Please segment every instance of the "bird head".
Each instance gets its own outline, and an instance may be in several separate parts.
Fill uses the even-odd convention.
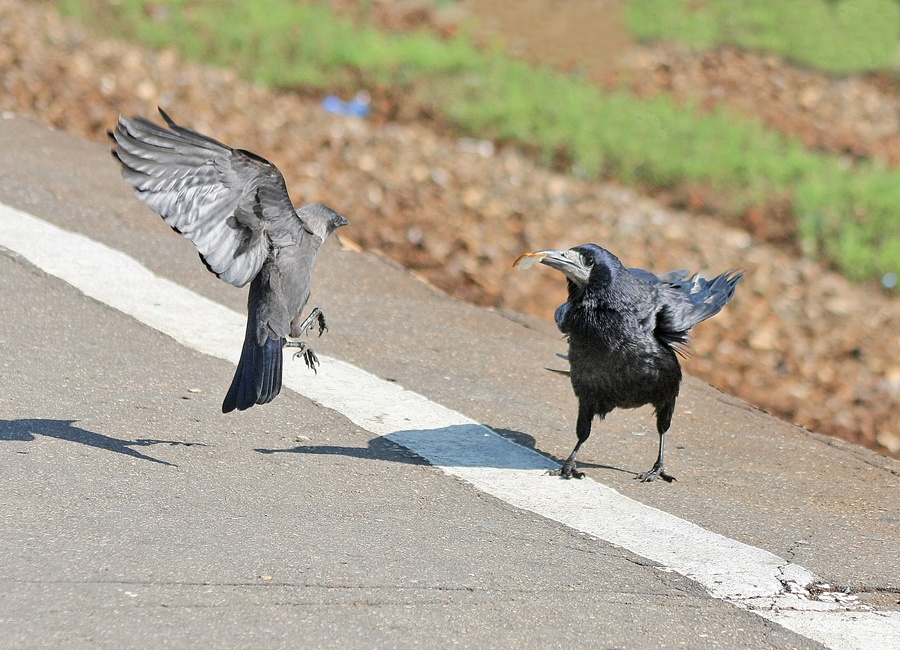
[[[311,204],[303,207],[297,210],[297,215],[308,227],[312,232],[324,241],[334,230],[349,223],[347,219],[330,208],[321,204]]]
[[[565,250],[547,250],[536,252],[534,256],[542,256],[540,262],[563,273],[570,282],[579,289],[583,289],[590,285],[607,285],[622,266],[620,261],[610,252],[595,244],[588,243]]]

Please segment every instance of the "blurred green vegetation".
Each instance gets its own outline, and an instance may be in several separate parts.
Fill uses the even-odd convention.
[[[640,39],[659,39],[682,42],[697,49],[708,49],[719,44],[730,44],[775,53],[795,62],[816,69],[838,74],[868,71],[897,69],[900,44],[900,2],[896,0],[631,0],[626,7],[626,21],[631,32]]]
[[[624,93],[606,93],[576,77],[525,64],[496,50],[480,51],[465,34],[445,42],[425,33],[387,34],[334,15],[328,6],[300,3],[295,0],[120,0],[115,4],[99,0],[57,0],[64,12],[112,35],[139,40],[155,47],[175,47],[188,57],[234,68],[248,77],[279,88],[302,87],[331,91],[354,90],[359,84],[400,86],[454,122],[463,133],[538,146],[549,162],[561,152],[592,178],[611,173],[627,182],[642,182],[662,189],[686,182],[707,183],[729,199],[732,216],[775,196],[790,199],[806,252],[831,262],[853,279],[865,279],[900,270],[900,172],[867,162],[851,163],[836,156],[812,152],[753,121],[721,111],[705,115],[661,97],[644,101]]]

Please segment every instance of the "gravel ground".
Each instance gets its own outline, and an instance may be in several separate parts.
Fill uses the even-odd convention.
[[[763,120],[768,126],[801,140],[806,146],[856,157],[872,158],[894,166],[900,165],[900,97],[897,93],[897,81],[884,76],[832,77],[785,64],[777,57],[725,47],[698,53],[679,45],[660,44],[632,49],[605,83],[612,86],[624,83],[640,96],[647,97],[663,93],[682,101],[691,101],[702,108],[709,109],[724,105]]]
[[[511,270],[511,262],[523,251],[595,241],[617,253],[626,264],[660,270],[686,268],[716,272],[738,267],[747,272],[735,299],[722,314],[696,328],[692,358],[684,363],[689,372],[786,419],[900,457],[900,303],[869,285],[857,287],[813,262],[797,258],[711,218],[666,209],[657,202],[614,184],[587,182],[540,168],[518,150],[456,137],[434,124],[341,118],[324,113],[318,99],[271,91],[239,80],[234,73],[185,62],[172,51],[152,52],[127,43],[96,39],[44,7],[20,0],[0,0],[0,108],[103,142],[119,114],[154,116],[157,104],[167,109],[176,120],[231,144],[255,151],[276,163],[285,174],[295,202],[327,201],[352,220],[344,238],[399,262],[424,279],[462,299],[505,310],[517,310],[549,319],[566,292],[558,274],[540,267],[524,272]]]

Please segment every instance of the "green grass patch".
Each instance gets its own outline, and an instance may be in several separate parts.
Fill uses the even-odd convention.
[[[626,22],[633,34],[641,39],[660,39],[681,42],[697,49],[708,49],[719,44],[728,44],[775,53],[797,63],[827,72],[839,74],[880,70],[897,70],[900,50],[900,2],[896,0],[630,0],[626,10]]]
[[[173,46],[189,57],[238,69],[246,76],[276,87],[311,87],[325,91],[350,90],[357,81],[406,87],[469,134],[536,145],[550,158],[563,150],[592,178],[611,173],[626,181],[649,183],[661,189],[685,182],[707,183],[732,199],[735,214],[774,195],[791,197],[806,251],[834,263],[850,278],[865,279],[900,270],[900,172],[864,162],[849,166],[836,156],[814,153],[749,119],[720,112],[704,115],[661,97],[644,101],[624,93],[607,93],[576,78],[526,64],[497,51],[479,51],[465,35],[446,42],[424,33],[386,34],[335,16],[327,6],[302,4],[292,0],[257,0],[253,3],[204,0],[121,0],[116,4],[94,0],[60,0],[65,11],[119,37],[138,39],[153,46]]]

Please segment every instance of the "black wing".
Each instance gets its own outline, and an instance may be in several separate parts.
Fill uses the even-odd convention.
[[[684,345],[688,343],[690,330],[699,323],[715,315],[732,299],[737,284],[743,276],[742,272],[730,271],[708,280],[696,274],[690,275],[688,271],[672,271],[656,275],[641,269],[628,269],[632,274],[642,280],[657,287],[659,304],[655,332],[658,337],[667,343],[674,346]]]
[[[128,119],[120,116],[116,129],[111,135],[115,143],[113,154],[121,162],[123,178],[134,187],[136,195],[163,218],[170,226],[194,242],[206,266],[221,279],[236,286],[243,286],[255,277],[266,259],[270,245],[267,231],[296,217],[283,177],[274,165],[250,152],[233,149],[213,139],[176,124],[160,109],[169,130],[141,118]]]

